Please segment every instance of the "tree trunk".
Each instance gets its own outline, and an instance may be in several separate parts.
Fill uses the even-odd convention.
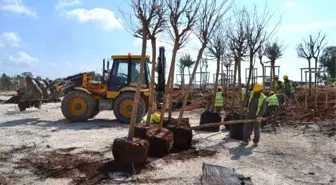
[[[202,63],[200,66],[200,89],[202,89]]]
[[[253,53],[250,53],[250,64],[249,69],[250,67],[249,72],[248,79],[246,85],[249,86],[251,79],[253,68]]]
[[[309,73],[309,86],[310,90],[312,88],[311,85],[312,85],[311,82],[312,84],[311,71],[311,59],[308,59],[308,63]],[[311,93],[311,91],[309,92]],[[312,94],[310,94],[310,95],[311,95]]]
[[[262,78],[262,82],[264,86],[265,84],[265,69],[263,61],[262,63],[262,59],[260,56],[259,61],[260,59],[260,63],[262,67],[262,75],[263,77]]]
[[[178,42],[177,44],[175,41],[174,46],[172,53],[172,56],[170,69],[168,77],[167,86],[165,89],[165,90],[164,96],[163,103],[161,111],[160,120],[160,127],[161,129],[163,125],[164,115],[164,114],[166,110],[167,104],[167,100],[170,105],[172,103],[168,100],[171,97],[167,96],[172,93],[171,82],[172,84],[174,74],[174,70],[176,55],[178,48]]]
[[[275,69],[274,65],[275,61],[273,60],[271,60],[271,68],[270,75],[271,89],[274,89],[274,86],[273,81],[275,73]]]
[[[229,71],[229,67],[226,67],[226,74],[228,81],[226,83],[225,87],[228,88],[230,84],[230,80]]]
[[[231,89],[233,89],[232,94],[233,92],[232,104],[231,108],[234,109],[235,101],[235,97],[236,91],[235,93],[236,89],[236,83],[237,71],[238,61],[237,57],[235,57],[234,72],[233,84],[233,88]]]
[[[240,85],[238,89],[239,89],[238,97],[239,95],[239,111],[240,119],[243,119],[244,113],[244,102],[242,101],[241,90],[242,92],[242,88]],[[239,54],[238,59],[238,83],[241,84],[241,57]]]
[[[181,72],[181,85],[182,91],[185,83],[184,80],[184,67],[183,70]]]
[[[155,78],[156,64],[156,38],[154,37],[153,36],[151,40],[152,48],[152,67],[151,71],[150,88],[149,86],[151,96],[149,96],[149,105],[147,114],[146,125],[149,125],[150,123],[151,115],[153,111],[153,106],[152,106],[154,102],[154,97],[156,94],[154,87]]]
[[[317,70],[317,58],[315,58],[315,74],[314,72],[315,76],[315,88],[317,85],[317,73],[318,75]]]
[[[218,83],[219,74],[220,66],[220,58],[217,58],[217,66],[216,73],[216,77],[214,85],[214,90],[213,88],[214,94],[214,95],[212,99],[211,109],[214,110],[214,106],[216,98],[216,95]]]
[[[225,78],[224,72],[224,68],[223,64],[224,66],[223,60],[220,64],[221,68],[221,84],[224,89],[225,85]]]
[[[184,98],[182,107],[181,107],[178,119],[178,122],[181,122],[186,107],[189,94],[188,91],[189,93],[192,87],[192,82],[195,77],[197,69],[198,66],[201,59],[201,58],[206,46],[207,45],[203,43],[201,48],[198,53],[197,59],[195,63],[191,78],[190,77],[190,81],[187,88],[186,93],[184,93]]]
[[[140,69],[139,74],[137,81],[136,94],[134,98],[134,104],[132,108],[132,114],[130,122],[130,126],[128,134],[128,140],[133,140],[134,131],[137,115],[139,98],[140,96],[140,89],[142,84],[145,65],[146,50],[147,40],[147,30],[145,29],[143,29],[142,42],[142,48],[140,65]]]

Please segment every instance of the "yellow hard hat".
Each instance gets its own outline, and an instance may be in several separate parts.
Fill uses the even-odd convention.
[[[288,75],[284,75],[283,78],[284,79],[288,79]]]
[[[274,75],[274,78],[278,78],[278,75]]]
[[[222,87],[220,86],[217,87],[218,90],[222,90]]]
[[[274,95],[276,93],[274,91],[270,91],[269,95]]]
[[[263,90],[263,86],[260,84],[258,83],[254,85],[253,90],[255,92]]]
[[[160,114],[156,113],[153,113],[151,116],[151,117],[153,121],[158,123],[159,121],[160,123]]]

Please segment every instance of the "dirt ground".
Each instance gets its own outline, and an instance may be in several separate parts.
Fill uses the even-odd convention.
[[[111,172],[113,168],[111,146],[115,138],[127,136],[128,125],[118,123],[114,118],[113,112],[103,111],[94,119],[84,123],[70,123],[65,120],[60,109],[60,103],[43,104],[40,110],[32,108],[20,113],[15,104],[0,104],[0,184],[56,184],[147,184],[199,184],[202,172],[202,164],[206,163],[235,168],[238,173],[251,177],[253,182],[258,185],[319,184],[336,184],[336,137],[329,127],[331,122],[322,127],[317,125],[305,126],[299,126],[295,128],[280,128],[276,134],[264,131],[261,136],[261,141],[258,147],[240,147],[238,141],[228,138],[228,132],[224,129],[219,132],[211,132],[194,131],[194,148],[180,153],[172,153],[162,158],[150,158],[150,163],[138,174],[129,177],[125,174]],[[192,125],[198,125],[202,110],[195,110],[185,113],[190,119]],[[9,98],[7,94],[0,96],[2,100]],[[123,181],[117,181],[116,177],[123,176]]]

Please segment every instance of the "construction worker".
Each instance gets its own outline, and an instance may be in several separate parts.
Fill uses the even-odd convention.
[[[282,93],[283,89],[282,88],[282,83],[283,82],[279,81],[279,79],[278,75],[274,75],[273,85],[273,89],[271,89],[277,93]]]
[[[280,105],[279,98],[277,94],[274,93],[276,92],[272,91],[268,94],[270,95],[266,100],[268,109],[270,113],[271,114],[275,112],[276,112]]]
[[[264,115],[266,112],[267,107],[266,106],[266,98],[264,94],[262,93],[263,89],[262,85],[258,83],[254,85],[253,90],[254,91],[251,91],[249,96],[249,100],[247,104],[247,112],[246,119],[257,119],[257,123],[245,123],[243,129],[243,141],[240,143],[243,145],[248,145],[252,133],[254,130],[254,137],[253,142],[255,146],[257,146],[259,142],[260,138],[260,131],[261,119]]]
[[[151,115],[150,124],[159,124],[160,120],[160,114],[158,113],[154,113]],[[143,120],[140,122],[146,124],[147,116],[144,116]]]
[[[283,76],[284,82],[283,81],[282,85],[283,92],[285,96],[285,99],[295,100],[295,86],[292,80],[289,80],[287,75],[285,75]]]
[[[215,99],[215,111],[220,114],[222,109],[223,109],[224,101],[224,96],[225,96],[223,92],[223,90],[221,86],[219,86],[218,85],[216,94]]]

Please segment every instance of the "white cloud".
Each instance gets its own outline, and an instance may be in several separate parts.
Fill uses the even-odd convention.
[[[24,67],[28,67],[38,63],[40,61],[36,58],[32,57],[26,53],[21,51],[19,51],[16,56],[14,56],[10,55],[7,60],[3,61],[5,62],[5,64],[17,66]]]
[[[37,13],[35,11],[31,10],[25,6],[23,5],[22,0],[1,0],[0,3],[0,12],[6,12],[18,14],[26,15],[28,16],[37,18]]]
[[[336,22],[334,21],[321,21],[323,22],[318,22],[302,25],[285,25],[280,27],[280,31],[305,31],[310,30],[319,29],[323,27],[331,27],[336,26]]]
[[[296,6],[296,2],[292,1],[287,1],[286,3],[285,1],[285,6],[291,8],[291,7],[295,7]]]
[[[92,24],[96,26],[101,27],[106,31],[111,30],[118,29],[122,29],[123,27],[121,23],[121,20],[116,17],[114,12],[107,9],[101,8],[96,8],[88,10],[81,8],[77,8],[79,9],[75,9],[68,11],[66,11],[65,14],[68,18],[73,18],[80,22],[81,23],[87,23]]]
[[[1,34],[0,35],[0,48],[3,47],[19,47],[20,43],[21,43],[21,39],[20,38],[17,34],[18,33],[12,32],[5,32]]]
[[[60,10],[65,8],[72,7],[77,5],[81,5],[81,2],[78,0],[58,0],[58,2],[55,7],[56,10]]]

